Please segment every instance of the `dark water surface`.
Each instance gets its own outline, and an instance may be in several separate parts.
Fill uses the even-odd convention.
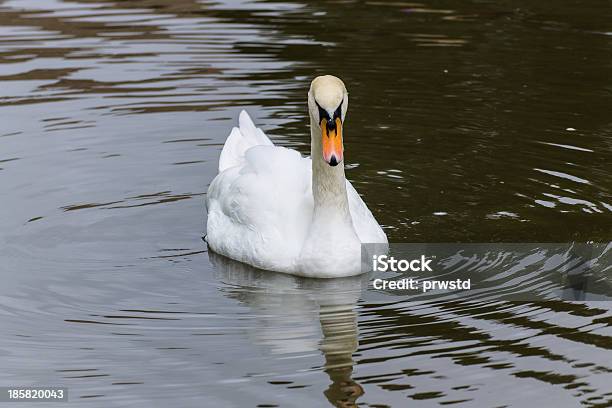
[[[424,406],[612,406],[612,308],[609,302],[418,302],[368,289],[368,277],[320,281],[256,271],[208,253],[204,242],[206,189],[216,173],[218,154],[241,109],[245,108],[276,143],[308,152],[306,92],[313,75],[332,73],[344,78],[351,96],[345,131],[347,174],[394,242],[609,242],[612,232],[612,5],[609,1],[559,2],[547,1],[315,2],[224,1],[108,1],[0,0],[0,385],[67,385],[72,403],[98,407],[303,406]]]

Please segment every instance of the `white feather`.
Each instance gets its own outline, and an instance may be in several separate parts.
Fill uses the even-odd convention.
[[[250,148],[259,145],[273,145],[267,136],[258,128],[254,124],[247,112],[243,110],[240,114],[239,119],[239,128],[234,127],[226,141],[220,156],[219,165],[219,173],[230,167],[238,165],[243,161],[245,152]]]

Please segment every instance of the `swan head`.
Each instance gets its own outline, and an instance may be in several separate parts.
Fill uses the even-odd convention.
[[[347,110],[348,104],[348,94],[345,85],[339,78],[330,75],[318,76],[312,81],[308,96],[309,111],[311,119],[311,126],[315,126],[320,129],[320,140],[322,159],[331,166],[335,166],[343,161],[343,125]],[[319,142],[314,139],[313,142]]]

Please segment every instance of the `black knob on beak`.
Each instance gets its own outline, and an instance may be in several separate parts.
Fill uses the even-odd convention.
[[[326,125],[328,133],[329,134],[331,134],[332,130],[334,133],[336,130],[336,122],[333,120],[329,120],[331,121],[327,121]]]

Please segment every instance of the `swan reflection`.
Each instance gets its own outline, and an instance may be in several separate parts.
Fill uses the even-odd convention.
[[[247,265],[237,262],[209,251],[209,258],[215,269],[215,277],[230,287],[225,289],[228,296],[249,307],[255,317],[256,327],[248,333],[254,343],[266,347],[271,353],[278,354],[318,351],[322,352],[325,360],[324,369],[331,382],[324,394],[333,406],[346,407],[356,406],[356,401],[364,392],[362,387],[352,379],[354,361],[352,357],[358,346],[357,316],[355,308],[363,287],[367,286],[367,277],[361,276],[338,279],[310,279],[255,269]]]

